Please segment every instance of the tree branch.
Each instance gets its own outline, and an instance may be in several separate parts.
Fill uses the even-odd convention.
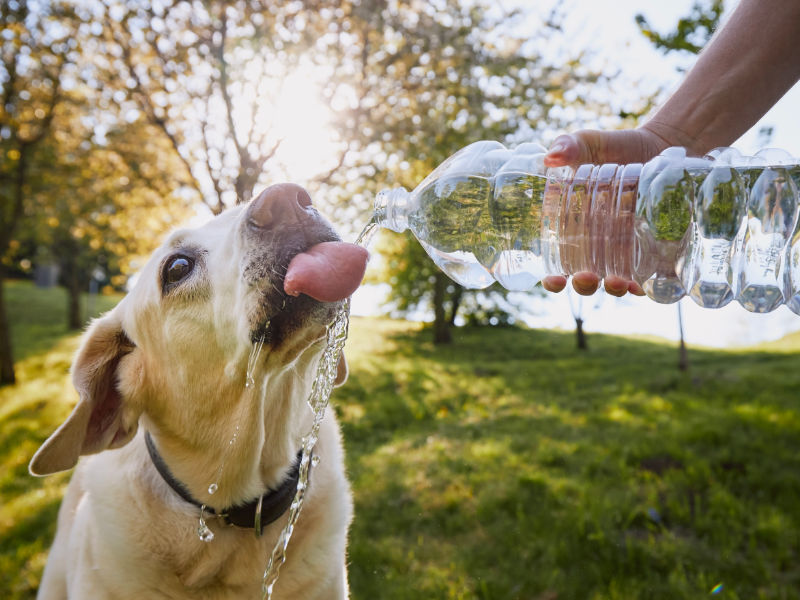
[[[192,170],[190,162],[181,149],[179,140],[169,129],[165,118],[158,117],[155,113],[155,108],[152,103],[152,99],[145,89],[142,81],[134,67],[131,45],[122,39],[122,35],[119,29],[111,19],[106,18],[107,23],[109,23],[112,31],[112,39],[120,49],[126,70],[135,83],[132,93],[137,99],[150,122],[159,128],[169,141],[173,149],[185,168],[189,184],[198,194],[201,200],[205,204],[213,211],[214,209],[209,203],[202,190],[197,179]]]

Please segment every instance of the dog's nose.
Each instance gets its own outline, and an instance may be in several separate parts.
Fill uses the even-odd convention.
[[[247,217],[249,223],[255,227],[266,230],[271,229],[278,225],[301,221],[308,216],[307,210],[312,204],[309,194],[304,188],[298,185],[289,183],[274,184],[266,189],[249,205]]]

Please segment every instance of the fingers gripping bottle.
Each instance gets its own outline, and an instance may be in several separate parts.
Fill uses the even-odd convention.
[[[764,313],[784,304],[800,315],[800,231],[798,227],[800,160],[782,151],[769,148],[749,158],[730,148],[717,149],[703,158],[688,157],[683,148],[670,148],[646,164],[611,164],[549,169],[544,166],[545,147],[527,142],[511,150],[496,141],[481,141],[467,146],[445,161],[411,192],[400,187],[377,194],[374,219],[378,225],[399,232],[410,229],[440,269],[466,288],[483,288],[497,281],[509,290],[529,290],[547,275],[571,275],[585,270],[604,278],[613,275],[638,282],[653,301],[671,304],[687,294],[702,307],[719,308],[735,299],[748,311]]]

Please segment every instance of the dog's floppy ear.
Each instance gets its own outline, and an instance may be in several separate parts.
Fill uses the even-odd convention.
[[[45,475],[74,467],[80,455],[96,453],[106,449],[119,447],[131,440],[138,427],[138,414],[125,405],[118,389],[119,367],[121,360],[135,348],[124,332],[117,316],[112,312],[92,324],[76,356],[72,369],[72,379],[80,398],[78,403],[68,418],[45,442],[35,454],[28,468],[32,475]]]
[[[334,386],[339,386],[343,385],[346,381],[348,377],[348,366],[345,358],[344,353],[341,353],[337,365],[337,371],[336,376],[334,382]]]

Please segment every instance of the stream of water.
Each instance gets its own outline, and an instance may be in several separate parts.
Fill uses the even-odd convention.
[[[339,359],[348,334],[350,300],[346,299],[343,303],[335,318],[327,327],[326,346],[319,362],[308,403],[314,415],[311,430],[303,440],[303,444],[297,488],[290,510],[288,519],[270,556],[262,579],[262,600],[270,600],[282,566],[286,559],[286,551],[301,511],[309,479],[309,466],[315,466],[320,460],[319,455],[311,458],[313,449],[318,439],[318,434],[336,377]],[[368,246],[377,229],[377,221],[373,218],[359,235],[355,243],[364,247]]]
[[[301,511],[308,484],[310,467],[318,464],[321,457],[312,454],[335,380],[340,356],[348,335],[350,301],[348,297],[343,303],[332,322],[327,326],[325,347],[320,358],[308,402],[314,416],[311,431],[302,439],[302,451],[296,492],[289,512],[288,519],[269,557],[262,579],[262,600],[270,600],[282,566],[286,559],[286,552]],[[208,487],[208,494],[212,495],[217,492],[221,475],[232,446],[238,441],[240,414],[234,420],[234,431],[213,480]],[[245,378],[245,388],[255,390],[254,374],[264,343],[263,338],[251,347]],[[204,542],[212,542],[215,536],[205,521],[205,504],[200,511],[197,535]],[[378,227],[374,217],[359,235],[355,243],[367,248]]]

